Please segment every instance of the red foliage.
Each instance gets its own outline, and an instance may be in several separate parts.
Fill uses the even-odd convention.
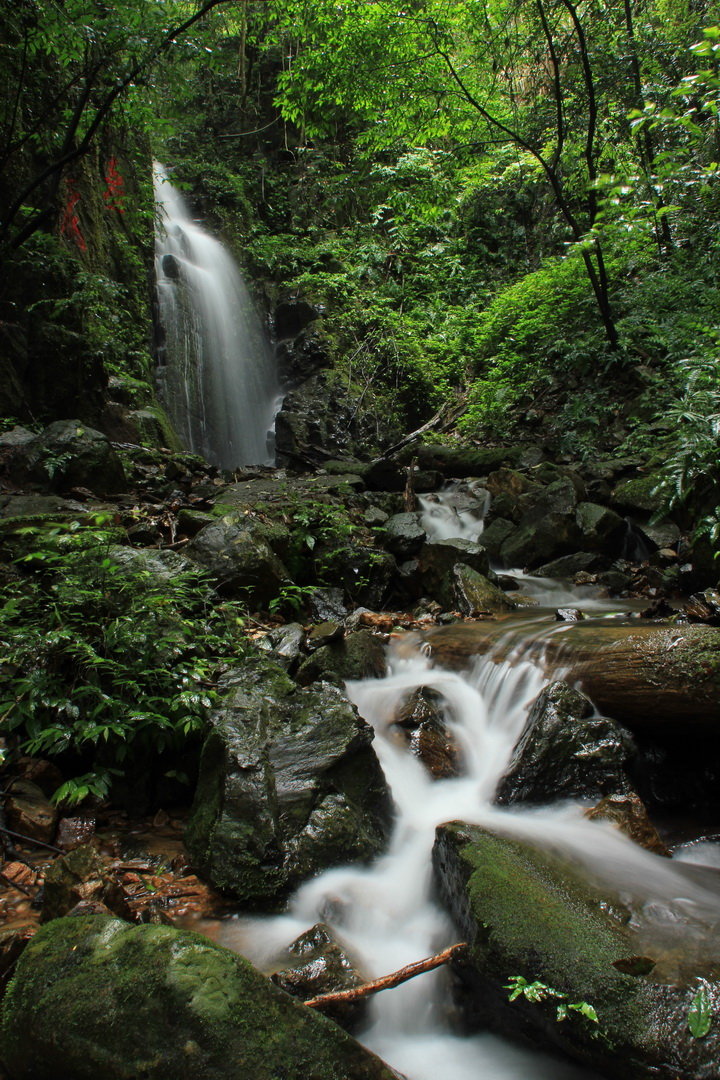
[[[66,199],[60,226],[61,235],[73,240],[81,251],[87,251],[87,245],[80,229],[79,218],[75,208],[81,197],[74,178],[66,178]]]
[[[117,167],[117,158],[111,157],[108,162],[105,177],[106,187],[103,194],[106,207],[110,210],[115,210],[120,213],[124,213],[125,209],[122,203],[126,195],[124,181]]]

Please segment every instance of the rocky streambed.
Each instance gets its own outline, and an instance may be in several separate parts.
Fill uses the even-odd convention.
[[[340,462],[303,477],[263,468],[224,478],[191,457],[115,446],[75,423],[4,437],[5,482],[0,523],[5,574],[21,573],[27,524],[59,527],[103,510],[126,529],[107,557],[160,578],[198,566],[208,573],[219,598],[243,598],[253,650],[220,673],[185,839],[191,863],[175,873],[215,888],[226,906],[212,943],[179,926],[170,882],[141,870],[147,904],[128,904],[128,880],[109,888],[105,857],[92,840],[47,870],[43,929],[4,932],[8,987],[3,1004],[3,1063],[11,1080],[27,1076],[348,1076],[466,1077],[482,1067],[503,1078],[516,1075],[703,1078],[717,1075],[718,964],[712,948],[720,908],[716,869],[682,860],[712,861],[720,756],[715,733],[718,629],[713,572],[673,521],[652,525],[651,489],[628,462],[600,463],[582,472],[541,460],[527,448],[465,454],[428,446],[411,462]],[[293,1000],[364,983],[462,939],[468,945],[442,974],[424,975],[355,1008],[334,1010],[332,1022]],[[38,839],[62,848],[46,769],[19,759],[10,739],[4,780],[10,831],[20,833],[17,783],[34,784]],[[462,1030],[498,1031],[516,1041],[572,1056],[580,1067],[516,1054],[485,1035],[459,1041]],[[560,614],[537,611],[543,588],[525,572],[566,579]],[[6,834],[5,871],[30,850]],[[88,859],[61,900],[51,884]],[[235,956],[245,952],[282,990]],[[690,840],[678,860],[667,855],[681,840]],[[36,902],[43,869],[28,890]],[[365,1051],[334,1020],[360,1035]]]

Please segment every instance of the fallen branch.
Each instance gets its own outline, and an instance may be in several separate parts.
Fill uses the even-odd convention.
[[[324,994],[303,1002],[307,1006],[313,1008],[321,1008],[326,1005],[356,1001],[386,989],[392,988],[414,977],[434,969],[447,963],[461,951],[467,948],[466,943],[458,943],[448,948],[436,955],[406,966],[393,973],[357,987],[346,990]]]

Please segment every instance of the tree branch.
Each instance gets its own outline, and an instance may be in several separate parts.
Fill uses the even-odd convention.
[[[438,954],[402,968],[394,973],[348,990],[321,995],[303,1002],[307,1007],[322,1009],[326,1005],[353,1002],[387,989],[393,988],[419,975],[446,964],[468,947],[465,943],[458,943]]]

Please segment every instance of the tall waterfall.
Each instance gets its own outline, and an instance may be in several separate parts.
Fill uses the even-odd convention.
[[[194,222],[180,192],[169,182],[166,170],[156,162],[153,173],[158,223],[156,233],[156,274],[159,314],[164,340],[158,356],[159,393],[184,446],[222,468],[233,468],[243,464],[273,463],[274,457],[273,423],[280,396],[272,354],[262,326],[234,261],[222,244]]]

